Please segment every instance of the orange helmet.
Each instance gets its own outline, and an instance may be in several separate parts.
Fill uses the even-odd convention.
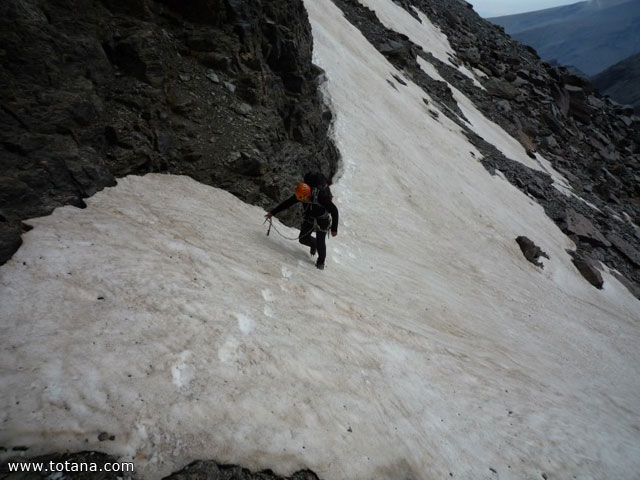
[[[307,200],[310,197],[311,193],[311,187],[305,183],[299,183],[296,187],[295,191],[295,195],[298,200],[303,202]]]

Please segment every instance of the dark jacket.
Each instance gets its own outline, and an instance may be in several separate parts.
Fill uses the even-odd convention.
[[[339,216],[338,209],[332,201],[332,195],[329,187],[325,187],[318,192],[317,198],[315,203],[307,202],[303,202],[303,216],[310,219],[322,217],[328,212],[331,216],[332,220],[331,231],[337,233]],[[286,209],[299,202],[294,194],[269,212],[274,215]],[[312,187],[312,198],[315,189],[321,187]]]

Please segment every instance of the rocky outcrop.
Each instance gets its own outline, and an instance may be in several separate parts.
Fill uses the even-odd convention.
[[[239,466],[227,465],[221,465],[213,461],[199,461],[189,465],[179,472],[173,474],[166,478],[166,480],[319,480],[319,477],[309,470],[298,471],[289,477],[282,477],[275,475],[272,471],[252,472]]]
[[[542,257],[549,259],[550,257],[538,246],[531,240],[525,236],[518,236],[516,240],[523,254],[528,261],[538,267],[544,268],[543,263],[539,261],[539,258]]]
[[[561,224],[563,226],[562,230],[570,236],[575,235],[579,239],[597,246],[611,247],[611,243],[600,232],[585,216],[578,213],[570,209],[566,213],[565,222]]]
[[[603,280],[602,276],[595,263],[591,259],[583,257],[578,256],[570,252],[572,255],[572,261],[574,265],[578,270],[581,274],[590,284],[599,289],[603,289]]]
[[[337,170],[338,152],[326,135],[332,118],[321,97],[318,86],[322,72],[311,63],[312,47],[311,31],[302,0],[200,0],[192,2],[141,0],[72,1],[68,0],[7,0],[0,5],[0,42],[3,67],[0,71],[0,265],[19,247],[22,219],[46,215],[60,205],[84,206],[83,199],[114,183],[123,175],[159,172],[188,175],[203,183],[227,189],[245,201],[264,206],[275,204],[307,170],[320,170],[330,177]],[[282,218],[293,220],[294,212]]]

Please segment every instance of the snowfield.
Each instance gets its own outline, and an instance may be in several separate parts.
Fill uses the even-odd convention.
[[[340,178],[332,188],[341,216],[340,235],[328,240],[327,270],[317,271],[304,247],[273,232],[267,238],[262,209],[244,204],[232,195],[183,177],[163,175],[131,176],[87,200],[88,208],[60,207],[50,216],[29,221],[35,228],[24,236],[24,245],[0,271],[0,444],[10,457],[14,446],[29,446],[28,456],[55,451],[100,450],[134,462],[142,478],[157,479],[198,458],[288,474],[307,467],[324,479],[438,479],[529,478],[632,479],[640,470],[640,303],[604,269],[605,289],[592,288],[575,270],[566,251],[573,246],[536,203],[498,176],[491,176],[478,161],[480,154],[445,115],[432,118],[418,86],[397,84],[391,75],[400,75],[343,16],[330,0],[307,0],[314,37],[314,61],[327,71],[326,96],[336,115],[334,136],[344,162]],[[514,238],[526,235],[551,256],[542,270],[526,261]],[[393,20],[409,32],[424,28],[424,39],[432,36],[435,28],[408,15]],[[366,4],[394,16],[389,0],[368,0]],[[488,121],[479,126],[492,139],[507,135]],[[284,235],[295,237],[297,231],[275,223]],[[114,441],[98,441],[101,432],[116,436]],[[448,52],[440,41],[437,52]]]

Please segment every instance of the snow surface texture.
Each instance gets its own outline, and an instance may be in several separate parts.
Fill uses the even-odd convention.
[[[458,62],[451,62],[456,55],[447,38],[438,28],[431,23],[426,15],[414,8],[420,20],[419,22],[403,8],[392,1],[386,0],[361,0],[361,3],[373,10],[384,25],[388,28],[405,35],[414,43],[422,47],[424,51],[431,53],[435,58],[456,68],[472,80],[477,87],[483,88],[471,71]],[[492,144],[508,158],[521,163],[530,168],[547,173],[553,178],[555,187],[564,194],[570,194],[571,188],[566,179],[552,167],[551,163],[539,154],[535,160],[529,157],[522,145],[499,126],[485,117],[465,95],[453,86],[449,85],[454,98],[473,131],[488,142]],[[417,61],[425,73],[435,79],[447,83],[445,79],[437,72],[436,68],[419,56]]]
[[[604,290],[596,290],[578,274],[565,250],[573,245],[544,214],[542,208],[498,176],[490,176],[478,161],[480,154],[444,115],[434,119],[422,101],[424,94],[414,83],[394,89],[387,81],[400,74],[350,25],[330,0],[306,1],[314,31],[314,61],[327,71],[326,93],[336,113],[335,138],[345,160],[341,178],[333,187],[342,220],[339,237],[329,240],[327,270],[316,271],[306,249],[262,227],[262,211],[228,194],[183,177],[153,175],[129,178],[89,199],[85,211],[67,206],[31,223],[36,227],[24,236],[24,245],[0,271],[0,376],[1,446],[29,445],[29,456],[49,451],[97,449],[134,460],[139,474],[156,479],[196,459],[209,459],[287,474],[308,467],[325,479],[446,478],[541,478],[634,478],[640,470],[640,313],[637,300],[606,272]],[[517,235],[526,235],[550,255],[542,271],[525,260],[515,241]],[[99,432],[115,435],[115,441],[98,442]],[[277,224],[284,235],[295,236],[296,231]]]

